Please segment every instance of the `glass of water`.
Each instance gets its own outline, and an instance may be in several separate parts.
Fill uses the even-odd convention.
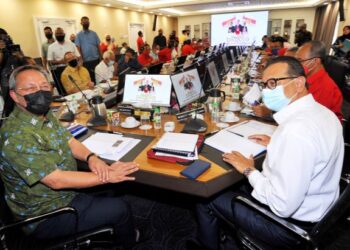
[[[150,115],[148,114],[142,113],[140,117],[140,121],[141,125],[139,128],[142,130],[147,130],[152,128],[152,125],[150,123]]]

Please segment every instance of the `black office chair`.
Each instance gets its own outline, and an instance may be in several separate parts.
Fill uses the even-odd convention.
[[[114,243],[114,239],[116,238],[113,227],[109,226],[94,229],[94,230],[74,234],[73,236],[44,241],[42,240],[38,241],[27,235],[21,230],[22,227],[42,220],[66,213],[71,213],[75,215],[76,221],[76,230],[79,217],[78,219],[77,211],[71,207],[65,207],[37,216],[18,221],[14,219],[10,210],[4,198],[4,187],[0,178],[0,250],[7,250],[36,249],[34,250],[43,249],[89,249],[92,247],[112,247]]]
[[[299,240],[295,249],[317,249],[327,243],[326,241],[329,240],[328,234],[329,235],[337,224],[342,218],[346,217],[350,207],[350,179],[343,178],[344,176],[341,178],[346,182],[341,181],[341,186],[344,186],[339,198],[333,206],[321,220],[313,226],[311,230],[306,230],[290,220],[279,217],[273,213],[265,206],[252,201],[242,196],[238,196],[235,198],[235,202],[239,201],[253,210],[255,210],[273,222],[280,225],[280,226],[296,236]],[[240,229],[237,234],[238,238],[244,249],[249,249],[253,250],[262,249],[272,249],[274,248],[258,240],[254,235],[250,235]],[[345,157],[349,156],[350,151],[346,147]],[[342,167],[345,169],[346,165]]]
[[[67,93],[61,81],[61,76],[65,68],[66,67],[58,67],[54,69],[50,66],[49,65],[50,71],[51,72],[54,82],[55,86],[60,95],[65,96],[67,95]]]
[[[325,68],[330,77],[331,77],[338,86],[343,93],[343,91],[345,86],[345,82],[346,78],[345,77],[349,72],[349,66],[346,64],[338,60],[336,57],[332,56],[326,56],[326,57],[323,62]]]

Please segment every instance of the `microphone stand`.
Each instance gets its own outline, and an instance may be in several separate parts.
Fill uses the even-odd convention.
[[[106,119],[104,117],[95,114],[93,105],[90,102],[90,101],[85,94],[78,85],[75,80],[71,75],[68,75],[69,80],[74,84],[83,96],[86,101],[87,101],[89,106],[94,113],[93,117],[87,121],[87,126],[91,127],[98,126],[103,126],[107,125]]]

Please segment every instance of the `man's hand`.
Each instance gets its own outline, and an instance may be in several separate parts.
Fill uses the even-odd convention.
[[[109,169],[110,167],[103,161],[96,156],[92,156],[91,158],[90,156],[88,163],[90,170],[98,176],[100,181],[101,181],[104,183],[108,182],[109,180]]]
[[[254,164],[254,160],[251,154],[250,158],[248,158],[245,157],[240,153],[236,151],[232,151],[234,152],[223,154],[223,160],[228,163],[232,165],[238,172],[242,174],[245,169],[248,168],[255,170]]]
[[[254,141],[255,141],[255,142],[264,146],[267,146],[270,142],[271,137],[266,135],[262,135],[256,134],[258,135],[252,135],[247,138]]]
[[[121,162],[117,161],[119,162],[114,162],[110,167],[109,178],[109,182],[112,183],[116,183],[120,182],[127,181],[135,180],[135,177],[133,177],[127,176],[139,170],[139,165],[133,162]]]
[[[88,84],[89,88],[94,88],[95,84],[94,86],[94,82],[90,81]]]
[[[256,105],[258,106],[253,106],[252,108],[256,116],[260,117],[264,117],[272,114],[271,110],[269,109],[264,105]]]

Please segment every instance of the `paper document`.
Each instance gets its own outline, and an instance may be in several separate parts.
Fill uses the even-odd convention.
[[[210,138],[205,140],[205,144],[206,144],[225,153],[233,151],[237,151],[244,155],[247,159],[251,155],[256,156],[266,151],[266,147],[256,143],[248,139],[237,135],[226,130],[222,130]]]
[[[116,161],[120,159],[137,145],[141,140],[132,138],[124,137],[121,135],[105,133],[95,133],[85,140],[83,143],[88,149],[103,158]]]
[[[343,47],[340,49],[345,53],[347,53],[350,49],[350,40],[349,39],[345,39],[343,42]]]
[[[194,156],[183,156],[171,154],[159,152],[156,152],[156,156],[160,156],[173,157],[179,158],[187,160],[197,160],[198,158],[198,151],[196,146],[195,151],[195,152]]]
[[[156,143],[155,149],[163,149],[176,152],[176,151],[185,152],[194,152],[198,139],[198,135],[193,134],[175,133],[165,133],[160,139],[157,144]]]
[[[235,134],[241,135],[246,138],[247,138],[252,135],[259,134],[264,134],[270,136],[272,135],[277,127],[273,125],[271,125],[253,120],[248,120],[250,121],[245,121],[238,124],[230,127],[226,129],[230,132],[237,133]]]

